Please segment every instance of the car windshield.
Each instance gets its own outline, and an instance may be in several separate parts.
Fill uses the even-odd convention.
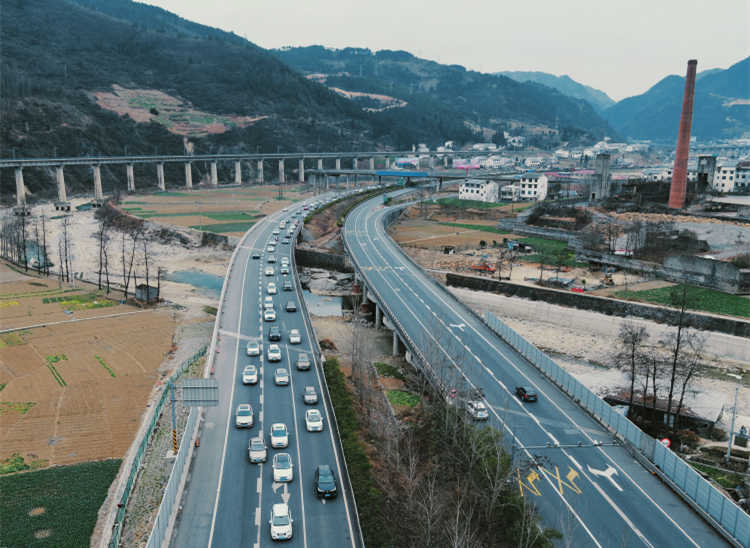
[[[244,409],[245,410],[240,410],[238,413],[239,416],[251,416],[253,411]]]
[[[256,342],[252,342],[248,344],[248,348],[253,349],[257,349],[259,346],[260,345]]]
[[[312,412],[308,413],[308,419],[312,421],[317,421],[321,420],[321,416],[320,416],[319,412],[315,411],[316,412]]]
[[[274,515],[273,521],[273,525],[276,526],[286,526],[290,524],[289,516],[284,514],[280,514],[278,515]]]
[[[272,435],[274,437],[283,437],[286,435],[286,431],[284,429],[280,428],[273,430]]]
[[[255,369],[253,366],[249,366],[245,368],[245,374],[253,374],[255,373]]]
[[[315,393],[315,389],[312,387],[309,387],[305,388],[305,393],[309,395],[314,395]]]
[[[524,387],[524,389],[523,389],[526,394],[530,396],[536,395],[536,393],[534,389],[530,387]]]
[[[331,471],[326,469],[320,469],[319,472],[319,482],[322,483],[329,483],[333,482],[333,477]]]
[[[287,469],[291,468],[291,463],[289,457],[285,455],[282,454],[277,456],[276,461],[276,468],[281,469]]]
[[[253,441],[251,444],[251,450],[255,451],[259,451],[264,449],[264,445],[262,441],[258,440],[257,441]]]

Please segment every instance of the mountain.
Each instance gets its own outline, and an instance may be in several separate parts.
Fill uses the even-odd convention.
[[[525,82],[529,81],[539,83],[558,90],[568,96],[588,101],[600,115],[607,108],[615,104],[615,101],[610,98],[606,93],[594,88],[575,81],[567,75],[557,76],[545,72],[507,71],[493,73],[497,76],[506,76],[518,82]]]
[[[692,134],[699,141],[705,141],[740,137],[750,129],[750,56],[725,70],[717,69],[702,72],[696,82],[692,126]],[[663,79],[642,95],[626,98],[605,110],[604,115],[611,124],[625,136],[634,139],[646,139],[668,143],[676,142],[680,119],[685,83],[685,77],[672,75]]]
[[[375,52],[362,48],[331,49],[319,46],[273,49],[277,57],[295,69],[332,87],[347,91],[379,95],[384,94],[407,103],[418,99],[437,101],[456,111],[473,126],[498,131],[523,125],[527,131],[534,130],[537,138],[557,126],[580,129],[591,139],[600,139],[603,133],[619,139],[618,133],[586,101],[570,97],[555,89],[533,82],[519,82],[507,77],[468,71],[463,66],[445,65],[418,58],[408,52],[384,50]],[[400,109],[387,109],[388,115],[395,117],[400,116]]]

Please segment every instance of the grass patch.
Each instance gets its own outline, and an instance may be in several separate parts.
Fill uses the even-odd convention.
[[[0,348],[15,346],[26,344],[26,341],[19,336],[19,333],[15,332],[0,334]]]
[[[8,384],[6,383],[1,383],[0,386],[0,391],[2,391],[5,387]]]
[[[190,228],[207,232],[218,233],[241,232],[245,232],[251,228],[255,223],[257,221],[244,221],[240,222],[235,222],[220,224],[212,224],[200,226],[201,225],[193,225],[188,228]]]
[[[207,306],[203,306],[203,310],[205,314],[216,316],[217,314],[217,308],[215,307]]]
[[[472,230],[483,232],[487,232],[497,234],[511,234],[511,232],[498,229],[490,226],[484,225],[478,225],[457,223],[441,222],[438,225],[457,227]]]
[[[535,250],[542,252],[528,255],[519,254],[518,258],[531,263],[540,263],[542,254],[546,255],[545,264],[552,266],[555,261],[555,256],[568,247],[568,243],[560,241],[534,237],[519,237],[518,240],[533,246]],[[588,263],[578,262],[572,258],[565,261],[563,264],[575,268],[588,266]],[[571,257],[573,256],[571,251]]]
[[[437,198],[437,203],[443,206],[462,208],[485,209],[491,209],[508,205],[511,203],[493,202],[488,202],[472,200],[464,200],[457,198]]]
[[[692,310],[750,318],[750,300],[742,296],[732,295],[720,291],[690,286],[689,296],[694,301],[688,308]],[[670,305],[672,291],[680,290],[680,286],[673,286],[639,291],[622,290],[614,293],[616,297],[632,300],[636,300],[659,304]]]
[[[735,488],[741,485],[744,480],[744,476],[740,474],[737,474],[717,469],[710,466],[688,461],[686,462],[698,470],[706,474],[718,484],[725,488]]]
[[[61,355],[56,355],[46,356],[45,359],[46,360],[48,364],[52,364],[56,363],[60,361],[67,361],[67,357],[63,354],[59,354]]]
[[[112,377],[116,377],[116,375],[100,356],[93,356],[97,359],[110,374]]]
[[[205,216],[211,219],[224,222],[231,221],[247,221],[256,218],[258,213],[256,210],[251,212],[241,213],[204,213]]]
[[[388,399],[392,404],[397,405],[412,407],[418,405],[420,398],[416,395],[405,391],[397,390],[390,390],[386,392]]]
[[[406,380],[405,376],[395,367],[391,365],[379,362],[375,362],[374,365],[378,374],[382,377],[388,377],[397,379],[405,382]]]
[[[353,402],[336,358],[329,358],[323,363],[324,371],[339,428],[340,437],[350,477],[353,493],[356,499],[364,541],[366,546],[382,546],[387,544],[387,534],[382,526],[381,511],[384,502],[380,493],[377,489],[371,473],[372,465],[359,439],[357,417],[352,407]]]
[[[23,474],[17,474],[0,477],[0,492],[14,494],[0,498],[0,520],[3,524],[2,543],[5,548],[48,547],[53,548],[79,548],[88,546],[97,521],[98,512],[121,465],[121,459],[109,460],[43,469]],[[31,509],[44,508],[44,512],[30,516]],[[50,535],[41,535],[42,530]]]
[[[95,293],[87,293],[89,294],[60,297],[51,297],[49,302],[58,302],[65,310],[84,310],[109,307],[114,306],[118,303],[104,299],[102,296]]]
[[[44,460],[35,460],[30,463],[26,463],[19,453],[14,453],[11,457],[0,461],[0,475],[5,475],[28,470],[34,470],[45,467],[48,461]]]
[[[53,375],[58,384],[63,387],[67,386],[67,384],[63,377],[62,377],[56,369],[55,366],[48,362],[47,366],[50,371]]]
[[[0,402],[0,414],[4,414],[17,413],[22,415],[29,411],[37,402]],[[5,384],[1,385],[4,389]]]

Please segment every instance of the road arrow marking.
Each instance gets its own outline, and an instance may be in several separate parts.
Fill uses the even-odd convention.
[[[598,476],[605,477],[610,480],[617,489],[622,492],[623,490],[614,480],[612,477],[614,475],[618,475],[618,471],[608,464],[606,471],[601,471],[593,468],[589,465],[587,465],[589,472],[590,472]]]
[[[457,325],[453,324],[448,324],[451,326],[449,327],[454,327],[460,329],[463,333],[464,331],[464,329],[463,329],[465,325],[466,324],[462,323]]]
[[[290,495],[288,492],[288,484],[286,483],[279,483],[275,482],[271,485],[275,494],[276,492],[279,487],[283,486],[283,490],[282,499],[283,500],[285,504],[287,504],[290,497]]]
[[[319,499],[321,500],[324,505],[325,505],[326,501],[326,499],[324,498]]]
[[[401,266],[402,267],[391,267],[395,270],[399,270],[403,271],[405,267]]]

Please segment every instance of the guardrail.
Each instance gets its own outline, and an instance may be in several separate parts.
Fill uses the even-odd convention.
[[[119,506],[116,514],[115,523],[110,540],[109,545],[112,548],[116,548],[119,544],[121,537],[123,524],[131,492],[141,467],[144,454],[150,442],[163,407],[168,398],[168,390],[165,388],[162,392],[161,398],[154,409],[150,424],[142,440],[131,466],[130,473],[119,501]],[[176,381],[181,375],[199,359],[205,355],[207,347],[206,345],[199,351],[180,365],[180,366],[173,374],[164,385],[166,387],[171,383]],[[185,435],[190,429],[189,423],[185,431]]]

